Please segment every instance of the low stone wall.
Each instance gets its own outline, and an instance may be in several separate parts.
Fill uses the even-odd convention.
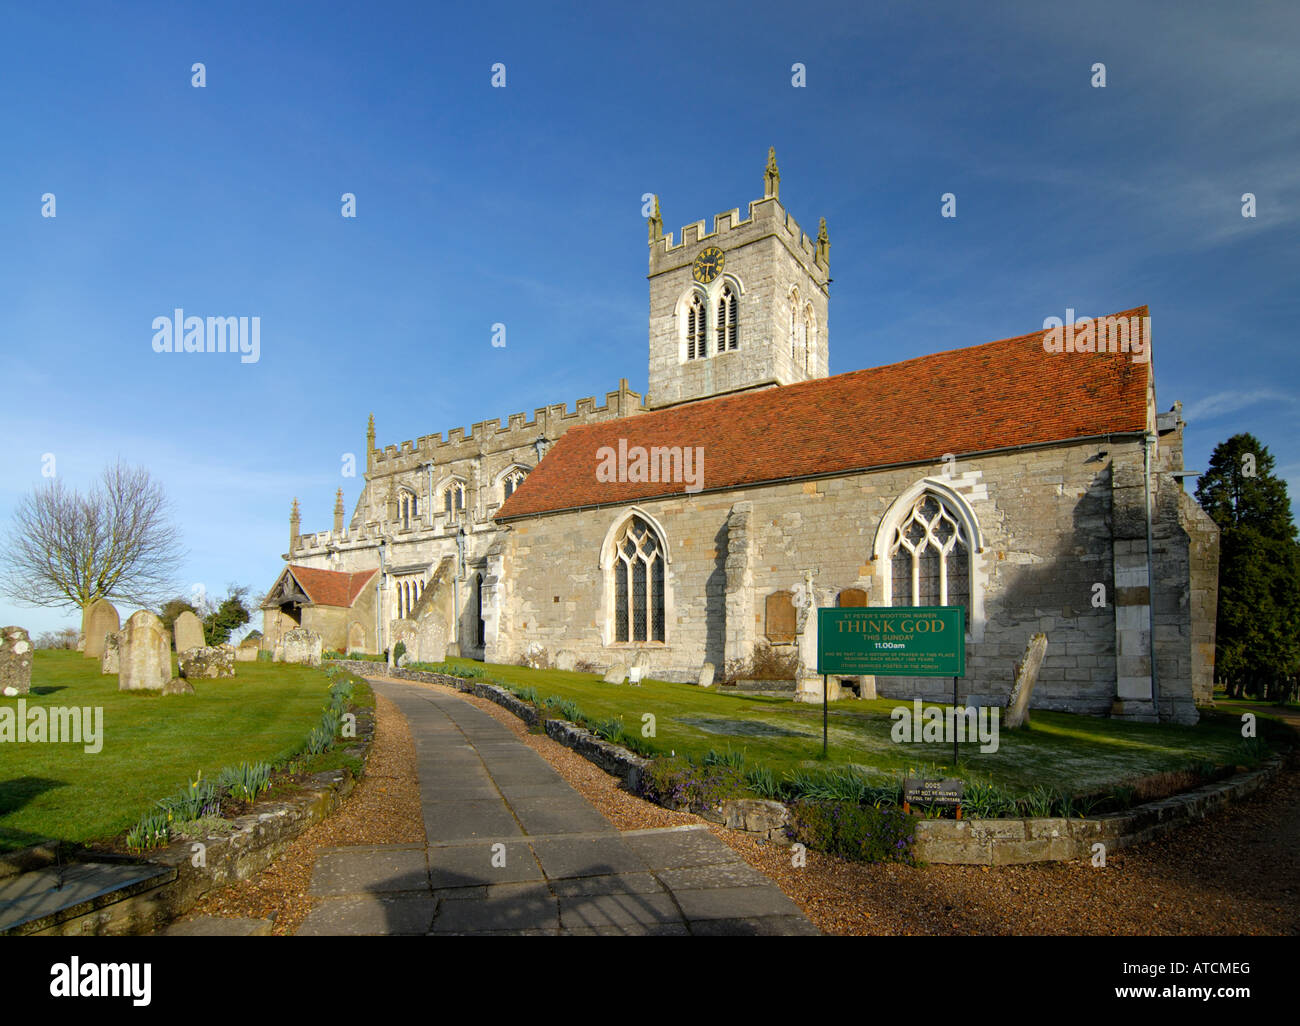
[[[113,903],[97,907],[65,909],[47,919],[22,925],[23,934],[75,936],[131,935],[154,932],[190,910],[203,896],[232,882],[251,877],[279,858],[298,836],[331,813],[352,790],[357,780],[342,769],[315,774],[304,783],[305,791],[288,799],[257,803],[251,812],[232,821],[236,829],[231,834],[192,840],[177,840],[151,854],[147,862],[174,872],[159,885],[117,901],[112,894],[105,897]],[[369,754],[374,734],[374,715],[371,709],[357,709],[357,739],[343,750],[364,760]],[[136,863],[138,859],[85,852],[80,861],[95,862],[119,861]],[[195,866],[196,843],[204,844],[202,866]]]
[[[1247,796],[1275,778],[1284,764],[1284,757],[1276,756],[1259,769],[1119,813],[1075,819],[916,820],[914,853],[918,861],[945,864],[1004,865],[1091,858],[1094,843],[1103,843],[1108,852],[1145,842],[1170,829],[1198,819],[1227,802]],[[546,719],[546,734],[625,782],[634,793],[649,761],[564,720]],[[443,684],[498,703],[533,726],[542,718],[538,710],[501,687],[442,674],[388,668],[383,664],[339,659],[337,663],[362,676],[367,672],[409,680]],[[785,830],[790,810],[780,802],[755,799],[735,799],[722,802],[720,808],[701,813],[706,819],[783,844],[790,843]]]
[[[1094,844],[1103,843],[1107,852],[1144,843],[1169,830],[1200,819],[1226,803],[1250,795],[1277,776],[1285,762],[1280,755],[1270,760],[1264,767],[1158,801],[1148,803],[1120,813],[1079,819],[921,820],[917,822],[914,852],[919,861],[950,864],[1004,865],[1091,858]]]

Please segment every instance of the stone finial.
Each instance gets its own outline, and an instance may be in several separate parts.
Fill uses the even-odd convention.
[[[663,223],[660,210],[657,193],[654,197],[654,204],[653,211],[648,220],[649,238],[649,243],[652,245],[661,238],[663,237]]]
[[[776,161],[774,147],[770,147],[765,174],[765,187],[764,198],[779,198],[779,191],[780,173]]]
[[[375,447],[375,436],[374,415],[371,413],[368,420],[367,437],[366,455],[367,471],[373,468],[373,455]]]
[[[290,519],[290,552],[296,547],[300,531],[300,516],[298,499],[295,497],[292,504]]]
[[[818,262],[828,266],[829,262],[829,251],[830,245],[827,230],[825,218],[823,217],[820,222],[815,255],[815,260]]]
[[[341,535],[343,531],[344,505],[343,500],[343,490],[339,488],[336,495],[336,501],[334,509],[334,531],[335,535]]]

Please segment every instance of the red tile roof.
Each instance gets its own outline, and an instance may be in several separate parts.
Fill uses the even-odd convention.
[[[352,573],[326,570],[290,565],[288,568],[313,604],[344,607],[350,607],[365,586],[378,571],[374,569]]]
[[[703,447],[703,490],[727,489],[764,482],[940,459],[948,452],[958,456],[1015,446],[1145,430],[1151,361],[1135,362],[1131,353],[1046,353],[1042,329],[1027,335],[797,384],[689,403],[655,412],[567,430],[497,513],[498,520],[597,505],[628,502],[686,493],[687,484],[644,481],[602,482],[595,476],[601,448],[669,446]],[[1145,305],[1113,316],[1147,318]],[[1150,322],[1141,321],[1144,342]]]

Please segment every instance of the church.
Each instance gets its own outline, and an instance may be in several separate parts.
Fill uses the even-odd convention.
[[[367,432],[364,487],[349,519],[339,491],[331,530],[303,534],[294,500],[286,564],[263,603],[266,647],[297,625],[319,631],[326,649],[380,653],[429,626],[441,650],[491,662],[591,669],[638,666],[646,677],[696,682],[711,664],[720,680],[744,678],[757,661],[787,666],[798,697],[821,700],[822,679],[816,675],[817,606],[963,605],[967,628],[963,703],[1003,705],[1029,638],[1041,631],[1049,640],[1032,707],[1140,720],[1192,723],[1212,696],[1218,557],[1218,529],[1183,488],[1181,403],[1158,413],[1148,311],[1142,307],[1084,323],[1038,330],[999,341],[952,339],[956,348],[886,366],[829,375],[830,244],[824,219],[812,237],[782,205],[776,156],[769,151],[762,199],[667,235],[656,198],[649,224],[649,388],[643,398],[622,382],[599,403],[592,397],[518,414],[379,448],[372,416]],[[831,681],[832,694],[950,700],[952,680],[885,677]],[[1124,327],[1122,345],[1100,331],[1103,322]]]

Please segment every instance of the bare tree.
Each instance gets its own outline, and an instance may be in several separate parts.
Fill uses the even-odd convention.
[[[98,598],[115,598],[146,606],[175,586],[173,580],[184,558],[168,498],[146,469],[127,466],[119,462],[107,468],[86,495],[65,486],[59,478],[46,483],[18,501],[4,553],[0,554],[0,588],[15,601],[32,605],[86,608]]]

